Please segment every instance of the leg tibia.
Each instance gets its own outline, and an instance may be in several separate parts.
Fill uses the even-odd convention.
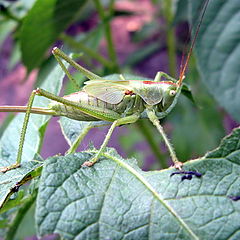
[[[105,149],[115,128],[116,127],[120,125],[131,123],[132,123],[136,122],[139,118],[139,114],[135,114],[133,115],[115,120],[112,124],[101,146],[99,150],[93,158],[89,161],[84,162],[82,166],[91,166],[97,162],[102,153]]]
[[[176,155],[175,151],[163,129],[159,122],[159,120],[155,114],[155,112],[151,109],[147,109],[147,113],[150,120],[153,124],[154,125],[155,125],[159,132],[161,134],[164,141],[170,153],[170,155],[174,164],[175,168],[181,170],[183,163],[179,161]]]
[[[32,107],[35,95],[37,94],[37,91],[35,89],[30,96],[27,107],[26,112],[24,119],[22,128],[20,136],[19,145],[17,156],[16,163],[14,163],[14,164],[0,169],[0,172],[6,172],[12,169],[14,169],[20,166],[22,155],[26,132]]]
[[[59,63],[61,62],[62,63],[60,59],[61,58],[63,59],[76,69],[82,73],[85,76],[89,79],[102,79],[99,76],[91,72],[85,68],[81,66],[69,57],[63,52],[58,48],[56,46],[52,51],[53,54],[56,58]],[[64,72],[68,75],[65,70],[63,67]],[[62,64],[59,65],[62,66]]]

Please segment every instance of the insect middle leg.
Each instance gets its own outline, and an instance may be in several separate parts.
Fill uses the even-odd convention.
[[[84,128],[76,139],[66,153],[66,155],[75,153],[75,151],[76,151],[78,147],[81,143],[84,138],[88,133],[91,129],[98,127],[101,127],[110,125],[110,123],[108,122],[104,122],[101,124],[97,123],[88,125],[88,126]]]
[[[136,122],[139,118],[141,116],[137,113],[132,115],[118,119],[113,122],[104,140],[99,150],[96,154],[91,160],[84,162],[82,166],[86,166],[89,167],[96,163],[101,155],[105,149],[115,128],[120,125],[122,125]]]

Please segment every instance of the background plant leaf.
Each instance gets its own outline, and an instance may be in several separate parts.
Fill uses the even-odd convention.
[[[231,0],[227,1],[221,0],[216,1],[210,1],[199,32],[196,47],[196,51],[198,59],[198,62],[202,78],[206,85],[209,91],[215,98],[218,102],[235,120],[240,121],[240,107],[239,109],[240,95],[239,79],[240,71],[240,30],[239,26],[240,16],[240,2],[237,0]],[[203,0],[201,1],[191,1],[190,15],[195,16],[192,22],[196,22],[197,11],[199,11],[199,6],[202,4]]]
[[[36,162],[32,162],[37,153],[39,152],[44,132],[48,121],[50,117],[42,115],[35,115],[31,114],[24,144],[22,159],[23,164],[21,168],[12,170],[6,173],[0,173],[0,187],[1,191],[0,198],[0,207],[6,200],[10,193],[12,193],[12,189],[15,185],[35,168],[39,166]],[[24,114],[18,114],[10,123],[7,128],[4,132],[1,138],[0,143],[0,167],[5,167],[10,165],[16,162],[16,158],[19,145],[19,140],[22,127],[23,123]],[[55,67],[48,76],[42,84],[41,87],[55,94],[59,93],[62,85],[62,81],[65,75],[60,66],[56,65]],[[40,107],[47,107],[50,101],[47,99],[42,97],[36,96],[34,101],[34,105]],[[42,74],[44,75],[45,70],[41,70]],[[46,68],[46,71],[49,71],[49,68]]]
[[[80,0],[82,1],[74,0],[67,1],[61,0],[37,0],[34,5],[28,13],[24,20],[21,31],[20,38],[22,55],[22,59],[29,72],[40,64],[44,55],[49,47],[54,43],[61,32],[65,30],[67,26],[71,23],[76,15],[83,6],[87,0]]]
[[[240,127],[222,141],[219,148],[207,154],[202,158],[188,162],[184,166],[184,170],[194,170],[203,174],[201,178],[194,177],[191,181],[181,181],[181,176],[177,175],[170,177],[171,173],[176,170],[172,168],[161,171],[144,172],[137,167],[135,159],[124,160],[114,151],[109,149],[104,153],[102,159],[91,168],[82,168],[81,164],[92,156],[97,151],[89,151],[63,157],[53,157],[48,159],[43,169],[37,202],[36,217],[39,235],[43,236],[50,233],[58,233],[65,239],[231,239],[238,239],[240,235],[238,230],[240,226],[239,217],[240,206],[238,201],[233,201],[230,197],[240,195],[239,183],[240,163]]]

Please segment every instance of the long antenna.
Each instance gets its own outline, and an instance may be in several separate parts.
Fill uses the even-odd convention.
[[[183,67],[181,63],[180,72],[181,70],[179,78],[178,85],[181,86],[182,82],[183,81],[185,72],[189,62],[190,57],[191,57],[194,46],[196,42],[197,37],[200,29],[201,23],[202,25],[203,18],[205,14],[208,4],[210,0],[206,0],[203,7],[199,22],[197,26],[196,32],[194,36],[194,38],[191,44],[189,52],[187,56],[186,61]]]

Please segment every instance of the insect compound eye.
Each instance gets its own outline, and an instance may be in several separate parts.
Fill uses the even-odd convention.
[[[170,96],[175,96],[176,92],[175,90],[170,90],[169,93]]]

